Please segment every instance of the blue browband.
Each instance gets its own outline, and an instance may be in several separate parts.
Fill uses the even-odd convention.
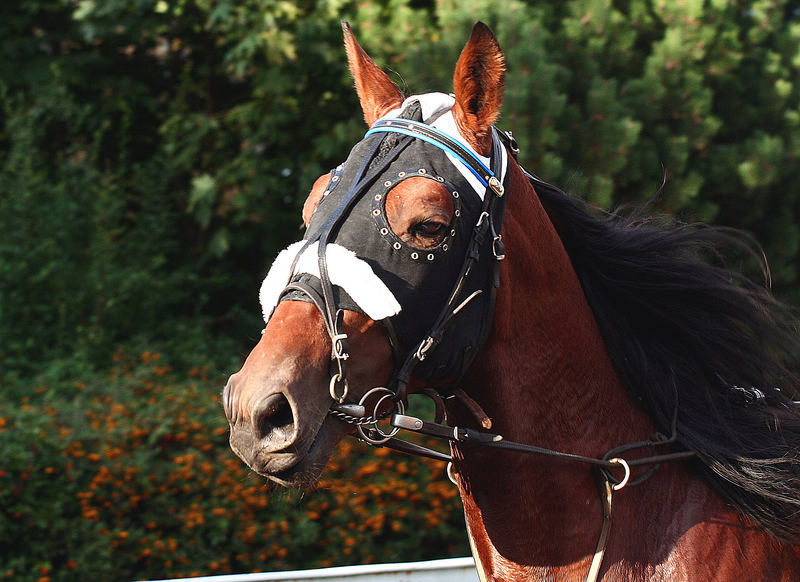
[[[364,137],[377,133],[398,133],[419,139],[437,147],[459,160],[481,183],[485,187],[494,187],[492,177],[497,182],[494,172],[489,168],[464,145],[448,134],[430,125],[412,120],[402,119],[382,119],[375,122]]]

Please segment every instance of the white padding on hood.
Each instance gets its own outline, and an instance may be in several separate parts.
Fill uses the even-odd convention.
[[[364,260],[357,257],[355,253],[337,244],[327,244],[326,249],[327,269],[331,283],[343,289],[371,320],[380,320],[400,313],[401,307],[392,293]],[[320,278],[318,259],[319,251],[319,243],[314,243],[301,254],[293,273],[291,268],[295,258],[306,242],[300,240],[282,251],[275,260],[261,286],[259,297],[265,322],[268,321],[277,304],[284,289],[294,275],[304,273]]]

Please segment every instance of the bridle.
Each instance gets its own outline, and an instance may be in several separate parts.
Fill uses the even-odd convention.
[[[515,160],[519,150],[511,134],[492,128],[492,154],[488,166],[467,147],[448,134],[428,124],[411,119],[393,118],[378,120],[366,134],[363,146],[366,150],[358,163],[345,194],[309,237],[295,259],[317,242],[319,277],[312,281],[294,278],[285,287],[283,295],[312,302],[321,313],[332,344],[329,391],[334,402],[328,413],[343,422],[355,425],[359,438],[371,445],[389,447],[403,452],[448,462],[448,474],[452,481],[452,456],[396,438],[399,430],[407,430],[463,445],[471,445],[532,455],[588,465],[596,469],[603,512],[603,527],[586,581],[597,581],[610,532],[614,493],[628,486],[637,485],[651,476],[661,463],[688,459],[695,455],[693,451],[659,452],[677,444],[677,408],[673,420],[671,435],[656,434],[652,439],[616,447],[598,459],[505,440],[500,434],[443,424],[440,413],[433,423],[405,414],[408,382],[419,366],[441,351],[453,322],[480,296],[483,300],[469,356],[464,355],[456,374],[441,383],[448,387],[429,394],[437,404],[437,410],[443,410],[442,398],[452,397],[459,380],[484,343],[490,327],[496,289],[499,285],[499,263],[505,256],[501,233],[506,198],[503,182],[509,153]],[[395,370],[387,387],[375,387],[365,393],[357,403],[348,401],[349,391],[347,371],[348,349],[347,336],[343,331],[343,310],[329,275],[326,249],[354,208],[404,150],[417,140],[435,147],[474,176],[484,190],[480,210],[473,225],[460,268],[445,301],[423,339],[405,352],[391,317],[383,320],[395,360]],[[325,195],[338,188],[347,169],[343,165],[332,171]],[[622,455],[640,449],[650,449],[651,455],[627,460]],[[526,177],[537,187],[554,188],[523,168]],[[631,468],[651,467],[639,477],[631,479]],[[391,430],[385,432],[378,427],[378,422],[390,417]],[[371,414],[367,414],[367,403],[373,401]]]
[[[332,376],[331,395],[337,402],[328,412],[344,422],[355,424],[362,439],[373,445],[382,445],[400,429],[396,426],[391,435],[382,434],[376,424],[379,419],[388,415],[377,412],[386,400],[393,402],[397,412],[403,412],[410,378],[416,367],[427,359],[430,353],[440,345],[451,323],[473,299],[484,293],[489,297],[484,315],[485,320],[476,342],[478,351],[486,339],[494,306],[495,289],[499,286],[499,263],[505,258],[503,242],[500,234],[505,206],[505,189],[499,177],[503,171],[499,166],[507,162],[503,145],[511,142],[510,135],[493,128],[492,168],[488,167],[470,151],[447,134],[423,123],[399,119],[377,120],[365,136],[393,133],[420,140],[433,145],[451,155],[477,178],[485,190],[482,207],[473,228],[460,271],[446,301],[434,323],[420,343],[404,354],[399,353],[400,342],[396,338],[391,320],[384,320],[395,357],[395,361],[399,363],[389,383],[390,388],[378,387],[367,392],[356,405],[344,403],[344,397],[333,391],[336,375]],[[471,280],[482,255],[489,251],[492,257],[492,272],[487,288],[475,290],[465,295],[466,284]],[[369,397],[380,394],[371,416],[367,416],[364,406]],[[448,380],[447,385],[457,385],[458,378]],[[369,433],[363,430],[364,425],[374,425]],[[439,395],[447,395],[443,389]]]
[[[384,444],[386,435],[376,438],[361,428],[389,415],[366,414],[365,404],[369,398],[378,399],[375,411],[390,401],[395,412],[404,412],[408,384],[413,373],[428,380],[434,377],[442,395],[447,396],[447,387],[456,385],[474,357],[480,350],[491,327],[495,290],[499,283],[499,263],[505,256],[500,232],[505,208],[503,180],[508,161],[507,145],[512,143],[511,137],[492,127],[492,152],[487,164],[466,144],[434,126],[409,117],[419,114],[411,104],[399,118],[383,118],[374,123],[347,162],[332,171],[322,199],[337,197],[335,208],[328,203],[327,213],[310,230],[290,269],[291,278],[281,294],[282,298],[299,299],[312,302],[321,313],[331,344],[329,392],[334,402],[329,413],[342,421],[356,425],[360,436],[372,445]],[[391,317],[382,319],[395,361],[395,369],[387,386],[373,388],[356,403],[348,401],[349,389],[347,362],[349,358],[348,338],[343,329],[344,308],[363,312],[357,304],[344,302],[331,281],[327,248],[337,238],[356,207],[364,210],[371,197],[375,198],[370,211],[381,230],[378,245],[385,252],[403,252],[401,241],[392,241],[389,226],[381,212],[381,180],[387,189],[406,176],[403,170],[396,179],[388,170],[413,143],[434,146],[421,153],[447,155],[449,171],[442,172],[440,163],[435,178],[426,168],[424,159],[417,167],[420,174],[448,185],[457,204],[450,238],[433,250],[410,249],[411,262],[432,263],[451,245],[450,255],[463,251],[463,259],[448,257],[454,280],[441,282],[443,302],[423,334],[412,337]],[[299,256],[316,244],[319,277],[306,278],[293,276]],[[455,353],[452,342],[442,342],[454,324],[468,327],[468,333],[451,333],[453,339],[471,335],[468,349]],[[474,193],[465,191],[471,187],[453,171],[454,167],[480,185]],[[470,234],[456,232],[455,222],[466,227]],[[347,188],[343,195],[337,189]]]

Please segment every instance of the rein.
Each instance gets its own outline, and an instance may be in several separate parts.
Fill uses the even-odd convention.
[[[627,460],[620,455],[636,449],[650,448],[654,453],[657,448],[669,446],[677,442],[677,408],[673,420],[672,433],[669,437],[657,432],[652,439],[626,444],[612,449],[600,458],[589,457],[506,440],[500,435],[472,429],[426,421],[400,413],[393,414],[390,422],[394,429],[388,436],[375,426],[371,430],[387,438],[379,445],[406,453],[448,462],[447,473],[450,480],[457,485],[453,473],[452,456],[393,437],[397,430],[403,429],[455,443],[459,443],[551,458],[557,461],[581,463],[594,467],[597,471],[598,488],[603,511],[603,522],[600,537],[585,582],[597,582],[610,535],[613,513],[613,495],[627,486],[639,485],[653,475],[661,463],[686,460],[696,456],[692,450],[658,454]],[[651,467],[641,476],[631,481],[631,468]],[[612,472],[621,468],[625,471],[622,479],[617,479]]]

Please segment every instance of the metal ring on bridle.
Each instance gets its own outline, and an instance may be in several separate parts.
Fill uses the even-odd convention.
[[[615,463],[620,464],[624,467],[625,474],[623,478],[619,483],[612,485],[612,489],[615,491],[618,491],[624,488],[627,484],[630,478],[631,474],[630,468],[628,464],[623,458],[616,458],[609,459],[609,463]]]
[[[335,373],[331,378],[329,386],[330,396],[336,401],[341,404],[343,403],[348,394],[349,389],[349,385],[347,379],[343,377],[341,373]],[[341,382],[344,388],[342,394],[338,395],[336,391],[336,385]]]
[[[375,387],[370,390],[360,399],[359,404],[363,406],[367,399],[369,397],[375,393],[385,392],[385,394],[379,398],[374,407],[372,417],[374,420],[369,427],[373,433],[377,433],[380,437],[369,436],[364,430],[363,425],[359,424],[355,426],[360,437],[369,444],[376,445],[381,445],[387,442],[398,433],[400,429],[394,426],[389,433],[385,433],[378,427],[379,409],[386,399],[395,397],[395,393],[387,388],[383,387]],[[401,415],[405,413],[405,406],[401,400],[394,401],[394,412]]]
[[[458,482],[455,473],[455,472],[452,460],[447,465],[446,470],[446,474],[448,478],[454,485],[458,486]]]

